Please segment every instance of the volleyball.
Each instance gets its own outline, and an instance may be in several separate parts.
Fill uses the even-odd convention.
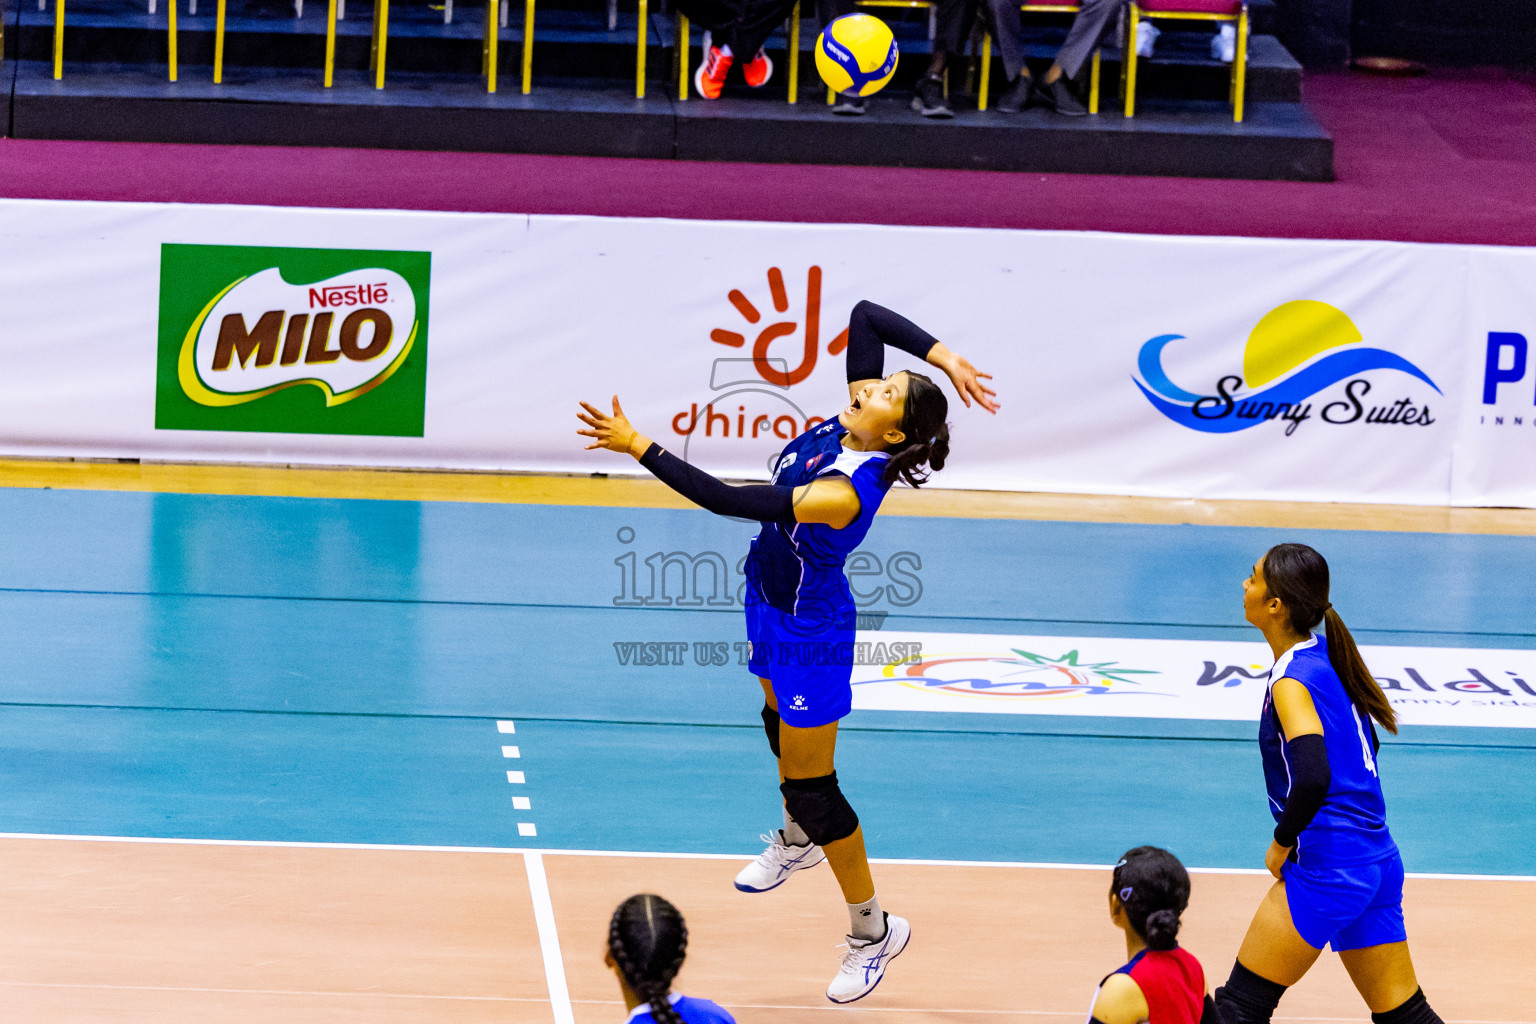
[[[817,39],[815,58],[818,71],[826,84],[835,91],[854,96],[869,96],[883,88],[893,76],[898,60],[898,48],[890,28],[880,19],[868,14],[856,13],[838,17],[829,23]]]

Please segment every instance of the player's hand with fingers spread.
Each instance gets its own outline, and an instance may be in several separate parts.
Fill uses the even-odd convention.
[[[629,454],[639,460],[653,443],[649,438],[641,434],[631,425],[623,411],[616,394],[612,400],[613,411],[610,416],[585,401],[580,402],[583,411],[578,413],[578,418],[591,429],[577,430],[578,435],[594,438],[594,443],[585,446],[585,450],[602,449]]]
[[[1282,869],[1289,856],[1291,848],[1282,846],[1276,841],[1272,840],[1265,856],[1265,866],[1276,879],[1282,879]]]
[[[968,360],[950,350],[940,342],[934,344],[927,357],[928,362],[943,370],[950,379],[965,405],[969,408],[973,399],[982,408],[995,415],[1000,406],[996,399],[996,392],[981,381],[992,379],[991,375],[977,370]]]

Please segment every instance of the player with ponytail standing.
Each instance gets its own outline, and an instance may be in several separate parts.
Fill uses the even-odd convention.
[[[1305,544],[1281,544],[1267,551],[1244,582],[1244,617],[1262,632],[1276,658],[1263,706],[1259,738],[1271,809],[1277,823],[1264,863],[1277,880],[1255,914],[1226,985],[1216,991],[1215,1002],[1225,1024],[1268,1024],[1285,989],[1301,979],[1327,944],[1337,953],[1377,1024],[1441,1024],[1418,984],[1409,953],[1401,905],[1404,876],[1402,860],[1387,825],[1376,760],[1379,745],[1372,720],[1395,734],[1397,717],[1329,600],[1329,569],[1323,557]]]
[[[776,756],[785,827],[766,837],[768,848],[735,879],[738,890],[757,893],[775,888],[795,872],[829,860],[847,904],[851,923],[847,954],[826,995],[834,1002],[848,1003],[870,993],[911,936],[907,920],[884,912],[877,901],[858,817],[840,789],[834,763],[838,721],[851,712],[851,682],[856,610],[844,569],[846,558],[863,541],[888,490],[899,479],[915,487],[944,466],[948,454],[947,397],[929,377],[908,371],[883,375],[884,346],[891,345],[944,370],[964,402],[996,412],[995,394],[971,364],[905,318],[873,303],[860,302],[851,313],[846,354],[850,404],[834,418],[820,423],[785,445],[768,485],[731,486],[689,465],[634,429],[614,397],[611,416],[584,402],[580,434],[595,439],[589,446],[630,454],[664,483],[710,512],[762,522],[746,563],[745,614],[751,653],[748,669],[758,676],[766,700],[761,713],[770,749]]]
[[[733,1018],[714,1002],[671,993],[671,985],[685,958],[688,930],[676,907],[658,895],[634,895],[621,903],[611,918],[605,964],[616,973],[629,1014],[626,1024],[735,1024]]]
[[[1125,933],[1128,962],[1101,982],[1093,1004],[1089,1024],[1216,1024],[1202,966],[1196,958],[1177,944],[1181,916],[1189,901],[1190,879],[1182,863],[1168,850],[1143,845],[1126,852],[1114,869],[1109,896],[1110,920]]]

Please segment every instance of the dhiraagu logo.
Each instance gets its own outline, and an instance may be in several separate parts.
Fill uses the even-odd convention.
[[[1231,433],[1277,419],[1285,421],[1284,433],[1289,436],[1304,422],[1314,417],[1333,426],[1360,423],[1427,427],[1435,421],[1423,389],[1415,384],[1408,394],[1389,390],[1392,376],[1407,375],[1440,394],[1436,383],[1416,365],[1391,351],[1362,345],[1363,336],[1345,312],[1323,302],[1300,300],[1282,304],[1265,315],[1250,333],[1243,356],[1242,373],[1221,376],[1207,394],[1194,393],[1172,382],[1162,366],[1163,350],[1184,336],[1173,334],[1157,336],[1142,345],[1137,362],[1141,379],[1135,381],[1146,398],[1169,419],[1186,427],[1208,433]],[[1373,371],[1394,371],[1385,377]]]
[[[162,246],[156,414],[156,429],[422,436],[424,427],[430,252],[416,252],[166,244]]]

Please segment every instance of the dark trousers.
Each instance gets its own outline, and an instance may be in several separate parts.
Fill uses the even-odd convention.
[[[1074,78],[1113,25],[1114,20],[1125,0],[1081,0],[1081,7],[1074,19],[1066,39],[1056,55],[1055,62],[1068,78]],[[1015,80],[1025,65],[1021,17],[1017,0],[986,0],[994,29],[994,37],[1009,81]]]
[[[714,47],[728,45],[739,61],[749,61],[763,45],[769,35],[787,20],[796,0],[674,0],[674,7],[711,34]]]
[[[935,47],[957,55],[962,53],[979,8],[979,0],[937,0]],[[853,0],[816,0],[817,16],[822,27],[837,17],[857,11]],[[870,9],[865,13],[871,13],[878,17],[882,12],[878,9]]]

